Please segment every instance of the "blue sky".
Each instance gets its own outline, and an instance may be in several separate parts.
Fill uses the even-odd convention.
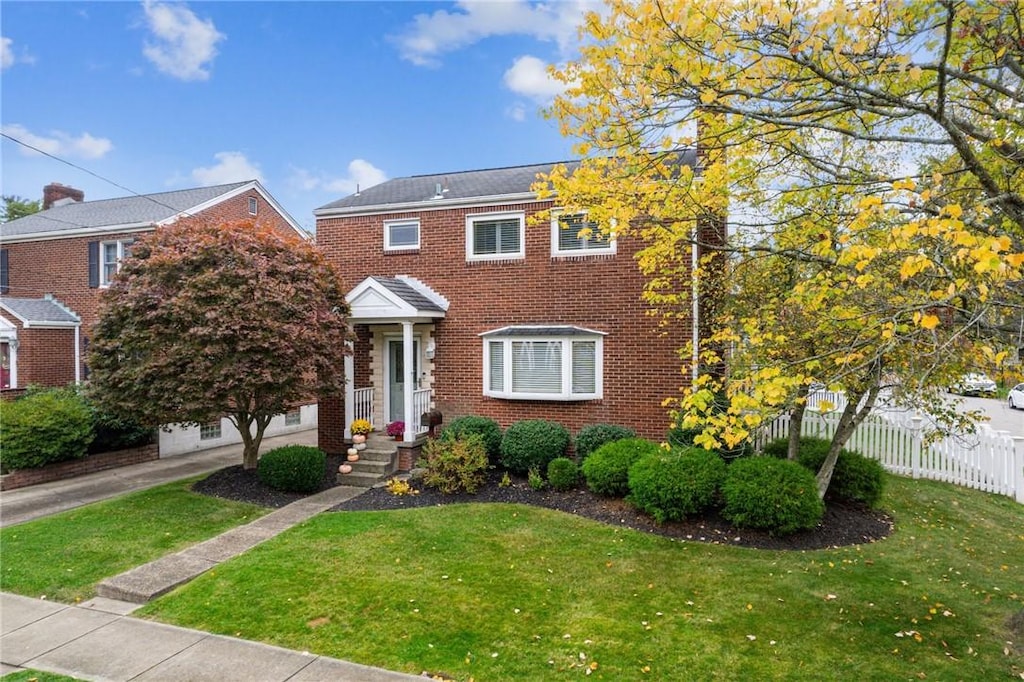
[[[2,69],[0,121],[4,132],[141,194],[257,178],[303,226],[313,229],[312,209],[385,179],[410,175],[534,163],[572,158],[571,141],[560,136],[556,124],[539,113],[560,87],[546,76],[543,67],[575,57],[576,28],[586,10],[601,7],[592,1],[410,2],[3,2],[0,6]],[[45,184],[55,181],[84,189],[87,200],[123,196],[128,193],[79,169],[29,151],[5,138],[0,142],[2,194],[38,199]]]

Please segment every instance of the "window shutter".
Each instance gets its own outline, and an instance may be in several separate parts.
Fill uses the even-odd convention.
[[[488,343],[489,357],[489,391],[502,393],[505,391],[504,380],[504,350],[505,344],[500,341],[492,341]]]
[[[0,252],[0,294],[5,294],[9,293],[9,249],[2,249]]]
[[[572,341],[572,394],[596,394],[596,341]]]
[[[99,284],[99,247],[100,245],[98,241],[88,242],[88,265],[89,269],[88,280],[88,286],[91,288],[98,288]]]
[[[562,394],[562,366],[561,362],[562,348],[562,341],[514,341],[512,345],[512,392],[519,393]]]

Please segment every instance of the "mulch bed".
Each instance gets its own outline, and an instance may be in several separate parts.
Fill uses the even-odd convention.
[[[459,503],[508,503],[527,504],[571,513],[615,526],[624,527],[677,539],[773,550],[810,550],[867,543],[887,537],[892,531],[892,519],[885,513],[859,505],[830,502],[818,528],[781,537],[774,537],[765,532],[735,529],[717,514],[659,525],[622,500],[599,497],[583,488],[565,492],[531,490],[525,479],[513,478],[511,486],[499,487],[500,474],[494,472],[484,486],[474,495],[465,494],[445,495],[414,481],[419,494],[395,496],[382,487],[372,489],[336,507],[333,511],[368,511],[391,510]],[[302,494],[285,493],[267,488],[252,471],[246,471],[239,465],[220,470],[193,486],[193,490],[204,494],[271,507],[280,507],[302,498]],[[342,457],[330,456],[325,467],[325,476],[321,490],[337,485],[336,473]]]

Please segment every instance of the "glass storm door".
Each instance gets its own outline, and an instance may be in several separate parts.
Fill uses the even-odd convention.
[[[387,343],[388,357],[387,370],[388,398],[388,422],[397,421],[404,421],[404,347],[402,339],[389,339]],[[420,346],[419,339],[414,339],[413,359],[414,359],[413,377],[417,386],[419,378],[419,362]]]

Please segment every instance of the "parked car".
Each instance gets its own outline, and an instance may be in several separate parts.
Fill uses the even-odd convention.
[[[995,382],[984,373],[969,373],[961,377],[949,390],[952,393],[963,395],[994,395],[997,390],[997,386]]]
[[[1008,404],[1010,409],[1024,409],[1024,383],[1020,383],[1010,389],[1008,396]]]

